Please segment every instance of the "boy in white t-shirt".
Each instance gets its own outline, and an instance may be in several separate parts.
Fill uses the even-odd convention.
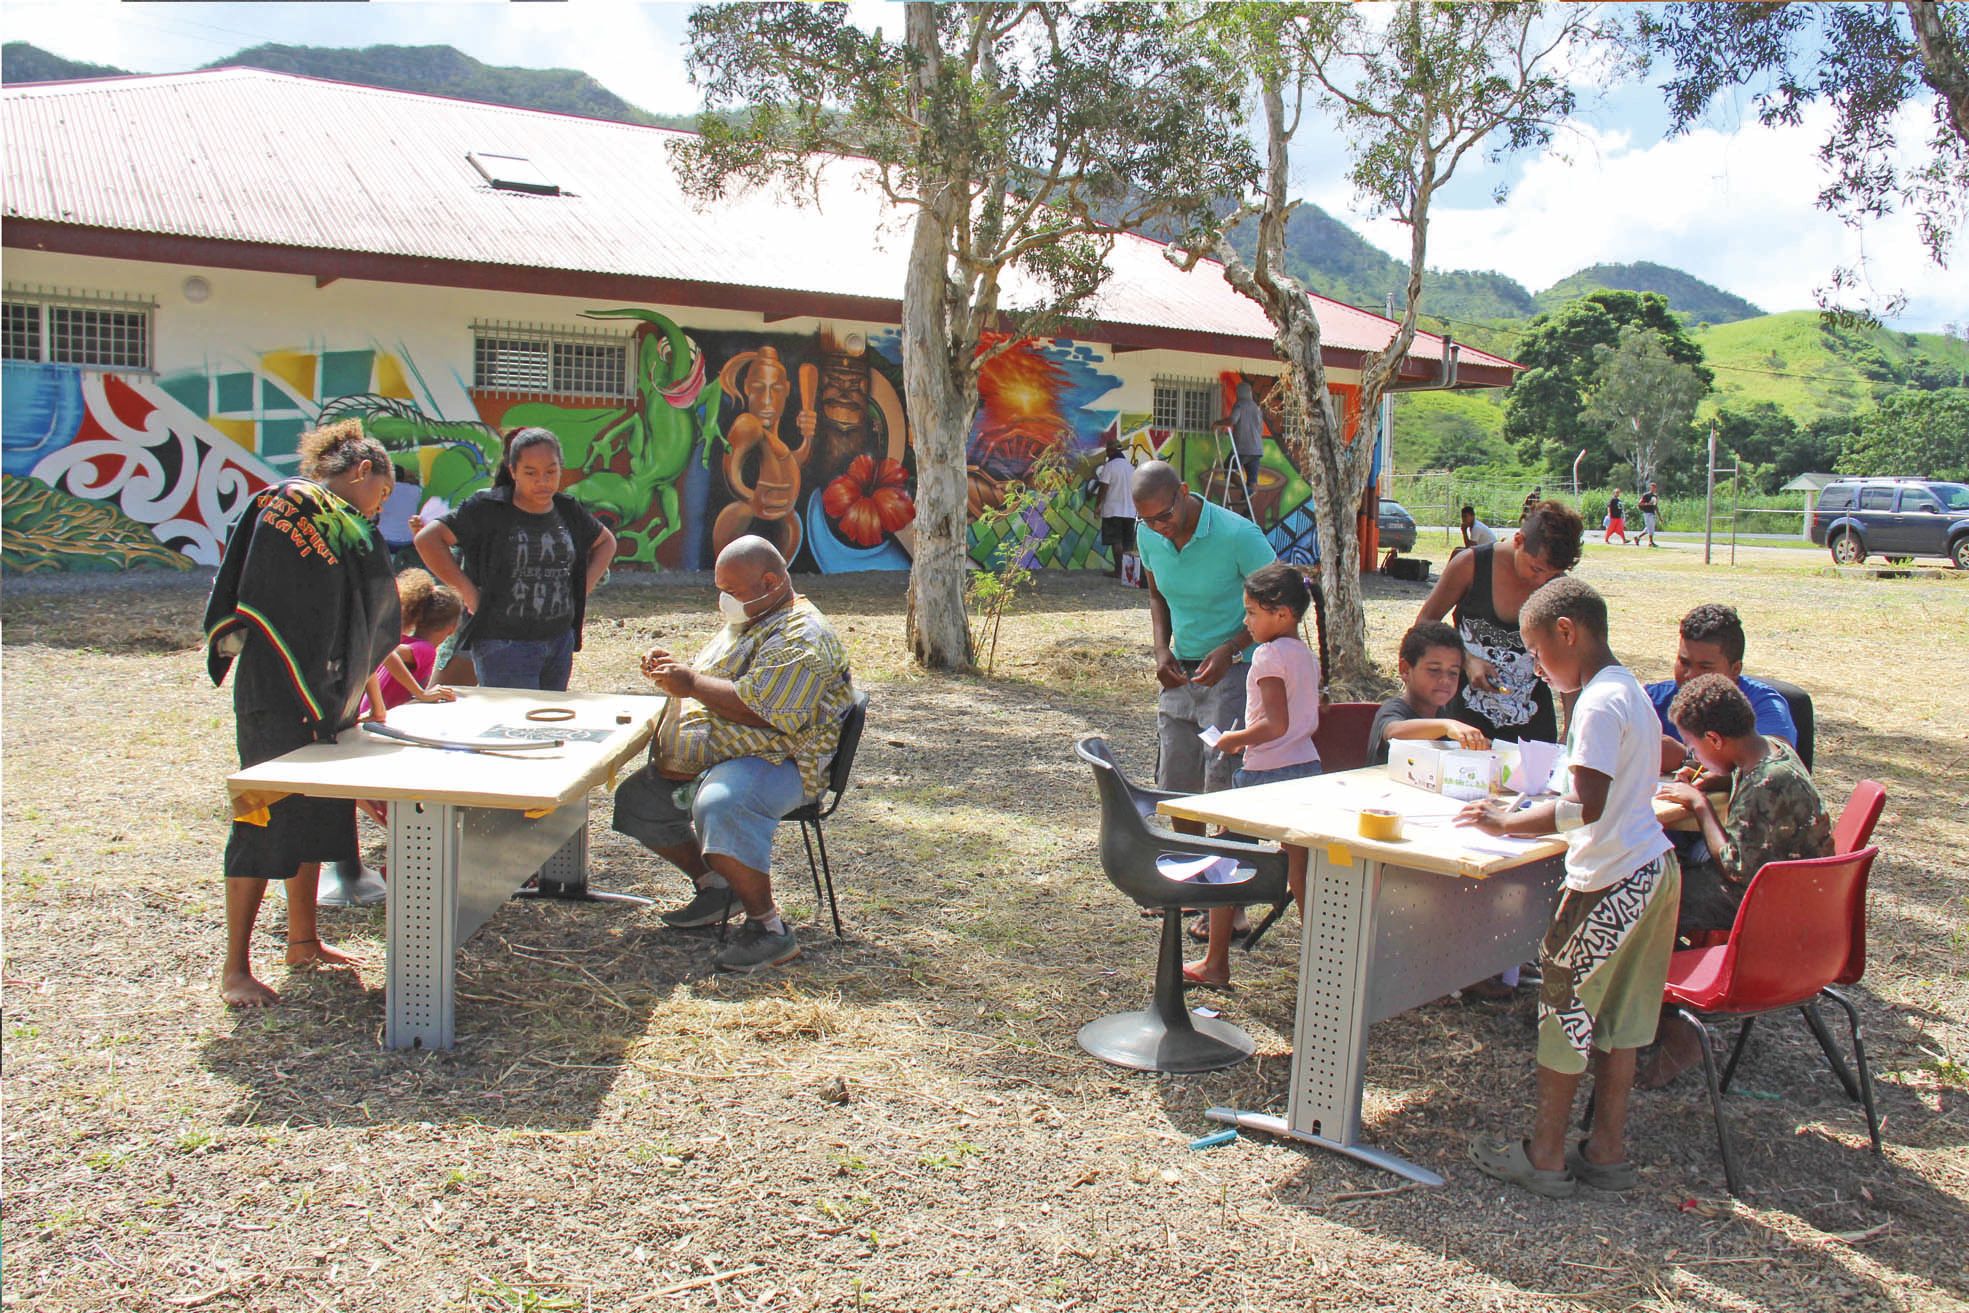
[[[1625,1119],[1639,1049],[1653,1041],[1674,937],[1680,890],[1680,868],[1652,809],[1659,763],[1659,725],[1646,691],[1608,648],[1605,601],[1588,584],[1562,575],[1535,591],[1520,610],[1520,630],[1555,693],[1577,693],[1568,728],[1571,792],[1561,800],[1513,813],[1491,800],[1468,805],[1458,820],[1497,835],[1563,834],[1568,844],[1564,890],[1540,950],[1542,979],[1538,1029],[1538,1104],[1533,1134],[1527,1141],[1478,1137],[1469,1150],[1480,1171],[1548,1197],[1569,1197],[1581,1181],[1600,1189],[1625,1190],[1638,1183],[1624,1146]],[[1574,1097],[1590,1062],[1595,1071],[1594,1117],[1589,1137],[1570,1149],[1566,1144]]]

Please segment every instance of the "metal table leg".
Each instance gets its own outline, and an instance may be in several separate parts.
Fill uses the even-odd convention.
[[[588,804],[585,798],[537,819],[516,811],[401,802],[389,804],[391,891],[388,903],[386,1045],[393,1048],[449,1049],[454,1043],[455,954],[525,879],[534,876],[586,886]]]
[[[1310,853],[1288,1117],[1212,1108],[1210,1119],[1326,1148],[1425,1185],[1442,1185],[1445,1178],[1360,1140],[1368,1031],[1371,1024],[1524,960],[1535,951],[1563,871],[1556,861],[1533,864],[1483,881],[1459,879],[1360,861],[1334,863],[1324,851]]]

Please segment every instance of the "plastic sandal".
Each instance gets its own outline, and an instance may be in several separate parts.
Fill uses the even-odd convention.
[[[1543,1197],[1561,1199],[1573,1197],[1577,1189],[1577,1180],[1568,1170],[1549,1171],[1536,1168],[1529,1160],[1526,1143],[1522,1140],[1504,1141],[1488,1136],[1472,1138],[1468,1150],[1470,1158],[1480,1171],[1496,1179],[1519,1186]]]

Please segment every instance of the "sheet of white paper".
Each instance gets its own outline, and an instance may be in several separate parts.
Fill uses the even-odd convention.
[[[1512,780],[1512,788],[1529,796],[1536,796],[1549,791],[1555,766],[1563,749],[1560,744],[1524,739],[1518,743],[1520,777]]]
[[[1158,872],[1167,879],[1207,884],[1233,883],[1237,867],[1235,860],[1227,856],[1179,857],[1165,854],[1157,859]]]
[[[1224,732],[1213,725],[1202,730],[1197,736],[1208,748],[1215,749]]]
[[[1472,827],[1462,827],[1460,831],[1465,847],[1470,851],[1494,855],[1517,856],[1545,842],[1546,838],[1530,839],[1489,835]]]

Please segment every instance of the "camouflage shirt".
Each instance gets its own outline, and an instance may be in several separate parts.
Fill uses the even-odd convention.
[[[1833,849],[1830,821],[1811,777],[1791,746],[1768,734],[1766,757],[1753,765],[1733,772],[1730,799],[1722,829],[1727,843],[1712,856],[1725,880],[1742,886],[1767,862],[1829,856]]]

